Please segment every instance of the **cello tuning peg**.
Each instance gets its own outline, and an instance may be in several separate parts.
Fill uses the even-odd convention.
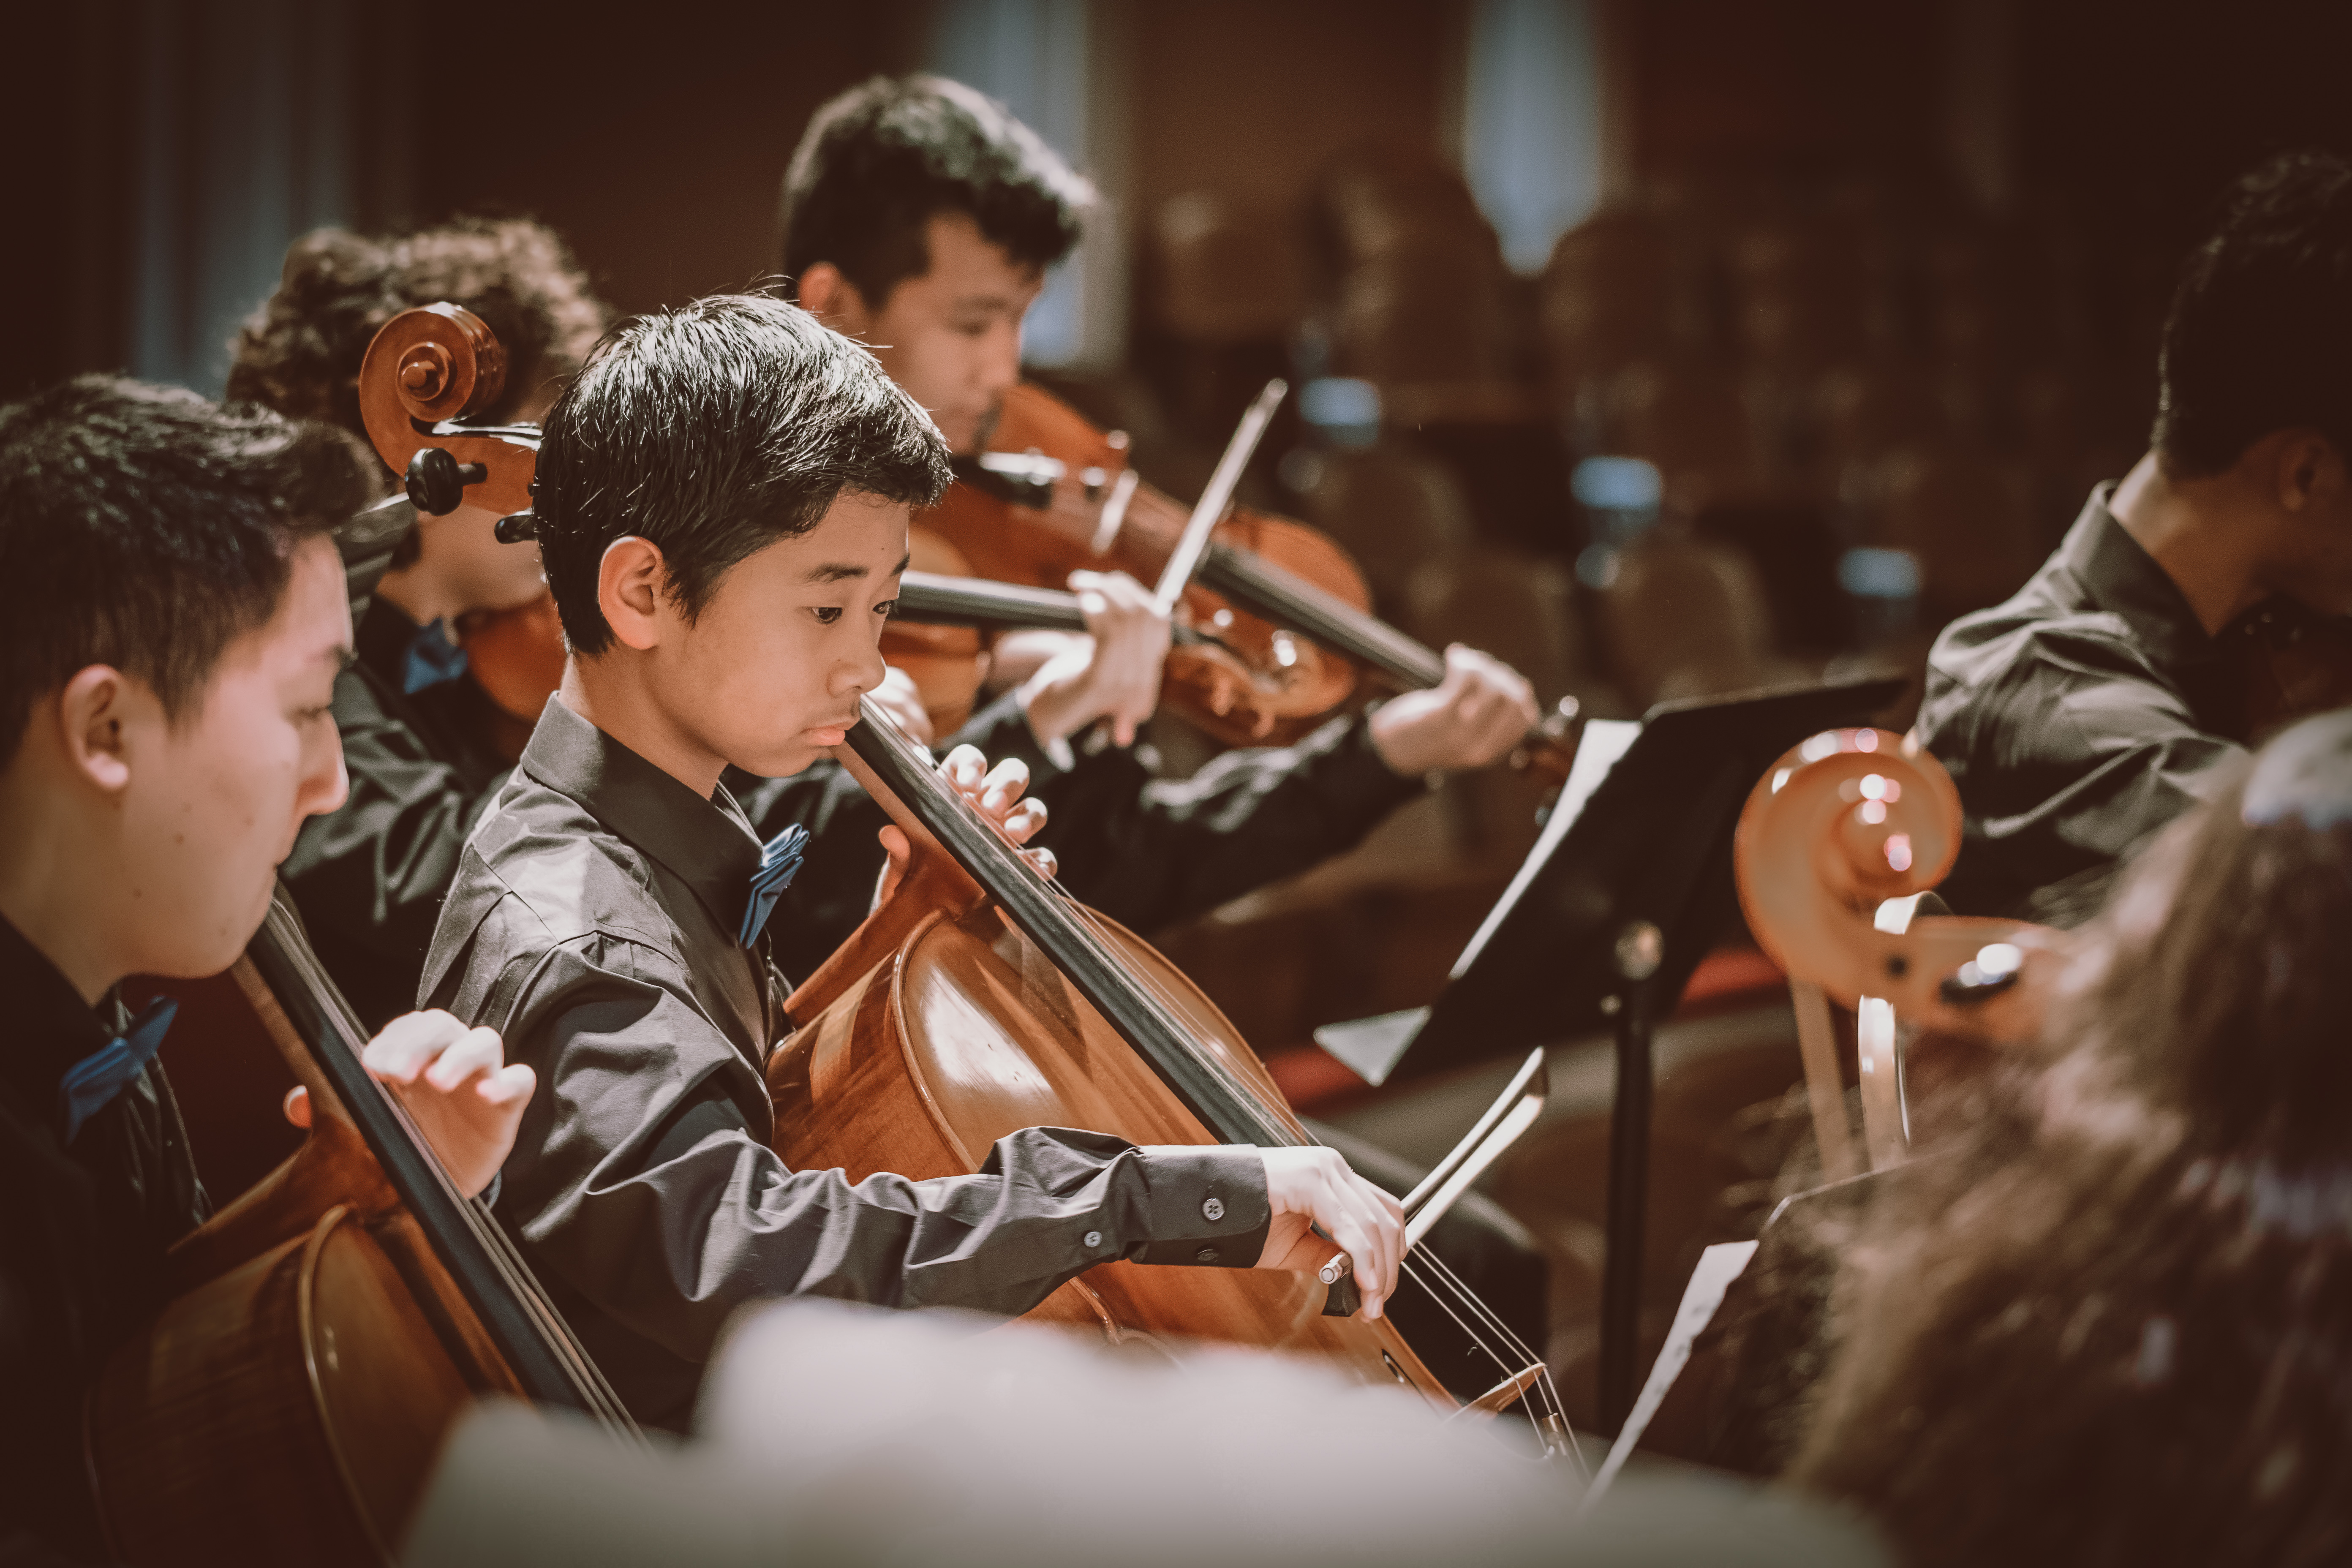
[[[526,510],[500,518],[495,525],[495,535],[499,542],[510,544],[530,541],[536,538],[536,512]]]
[[[442,516],[455,510],[463,501],[463,490],[467,486],[482,482],[488,476],[486,465],[479,463],[460,463],[447,449],[435,446],[419,448],[409,461],[404,477],[406,493],[412,505],[425,515]]]

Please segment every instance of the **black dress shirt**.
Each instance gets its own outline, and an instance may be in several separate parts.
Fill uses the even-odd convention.
[[[1157,780],[1132,752],[1109,746],[1077,753],[1068,770],[1045,757],[1010,693],[984,708],[941,747],[973,743],[992,763],[1016,756],[1031,769],[1031,794],[1049,806],[1050,821],[1036,841],[1055,851],[1058,879],[1075,898],[1135,931],[1149,934],[1350,849],[1391,811],[1425,790],[1423,779],[1399,775],[1379,756],[1364,716],[1335,718],[1292,746],[1241,749],[1223,753],[1186,780]],[[730,773],[728,782],[763,836],[800,821],[814,836],[791,896],[772,921],[777,963],[790,974],[807,975],[848,936],[867,911],[885,858],[876,835],[889,819],[844,770],[826,760],[791,779],[768,781]]]
[[[1952,773],[1964,802],[1964,844],[1954,871],[1939,889],[1956,910],[2076,924],[2095,911],[2120,859],[2143,839],[2213,795],[2242,748],[2243,668],[2232,639],[2208,635],[2178,586],[2108,511],[2112,485],[2095,489],[2063,542],[2030,582],[2005,604],[1956,620],[1935,641],[1916,732]]]
[[[82,1398],[111,1352],[158,1306],[164,1250],[204,1220],[208,1210],[171,1091],[158,1062],[89,1118],[68,1147],[59,1110],[59,1083],[68,1069],[120,1034],[127,1021],[111,998],[94,1011],[23,934],[0,920],[0,990],[9,1011],[0,1061],[0,1563],[99,1559],[103,1549],[82,1458]]]
[[[852,1186],[839,1170],[791,1172],[769,1146],[773,1121],[762,1069],[783,1026],[784,986],[761,936],[749,950],[736,942],[760,843],[725,788],[705,800],[555,700],[550,702],[516,774],[467,846],[428,959],[420,1002],[500,1029],[509,1056],[539,1073],[496,1209],[614,1386],[643,1422],[682,1428],[714,1337],[735,1307],[756,1298],[814,1293],[895,1306],[958,1305],[1007,1313],[1024,1310],[1085,1268],[1109,1258],[1242,1266],[1255,1260],[1271,1221],[1260,1158],[1252,1149],[1134,1146],[1101,1133],[1032,1128],[998,1142],[977,1175],[915,1182],[884,1173]]]
[[[342,741],[351,795],[340,810],[307,821],[281,870],[321,963],[370,1029],[410,1009],[444,897],[456,874],[463,840],[509,773],[490,742],[494,710],[475,681],[460,677],[410,693],[403,690],[408,650],[418,628],[401,610],[380,597],[371,603],[355,627],[354,662],[334,686],[333,712]]]
[[[1130,753],[1108,747],[1060,768],[1039,747],[1011,692],[983,708],[940,749],[970,742],[992,762],[1020,757],[1054,816],[1043,839],[1059,857],[1061,879],[1076,897],[1134,929],[1150,932],[1344,852],[1424,784],[1392,773],[1372,749],[1364,719],[1336,720],[1293,746],[1229,752],[1186,781],[1157,781]],[[365,609],[355,630],[355,665],[337,680],[333,704],[352,791],[341,809],[307,822],[281,871],[322,963],[370,1029],[409,1009],[465,840],[510,772],[490,742],[495,716],[478,685],[462,678],[408,693],[402,689],[415,624],[381,597]],[[727,780],[762,839],[797,822],[813,835],[793,891],[770,921],[775,959],[789,975],[811,973],[865,918],[885,858],[876,837],[888,818],[846,772],[827,759],[789,780],[763,781],[731,772]]]

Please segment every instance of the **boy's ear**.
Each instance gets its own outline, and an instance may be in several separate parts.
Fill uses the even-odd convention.
[[[2289,437],[2279,449],[2277,473],[2278,500],[2287,511],[2300,513],[2309,509],[2321,491],[2342,488],[2346,479],[2344,464],[2331,441],[2316,432],[2298,432]]]
[[[118,794],[130,783],[131,769],[125,729],[135,710],[155,702],[152,693],[111,666],[92,664],[73,674],[55,696],[50,714],[60,726],[59,732],[69,765],[104,793]]]
[[[850,337],[860,337],[871,326],[871,317],[858,290],[832,262],[816,262],[799,278],[796,291],[799,303],[824,324]]]
[[[647,651],[658,645],[663,636],[667,575],[666,563],[658,545],[640,536],[626,536],[610,543],[600,561],[598,604],[617,641],[636,651]]]

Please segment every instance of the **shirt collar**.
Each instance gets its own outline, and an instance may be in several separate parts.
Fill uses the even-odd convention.
[[[2130,626],[2135,639],[2159,669],[2177,674],[2212,663],[2219,657],[2219,645],[2205,630],[2179,586],[2114,516],[2108,504],[2116,487],[2108,482],[2095,489],[2060,547],[2058,556],[2095,607],[2120,616]]]
[[[551,697],[520,760],[523,773],[573,800],[611,830],[658,861],[689,885],[723,929],[733,931],[740,921],[761,847],[742,810],[721,785],[707,800]]]
[[[57,1099],[62,1076],[78,1061],[105,1046],[116,1034],[104,1015],[88,1005],[58,969],[5,919],[0,919],[0,994],[9,998],[8,1047],[0,1050],[0,1076],[26,1103],[45,1115]]]

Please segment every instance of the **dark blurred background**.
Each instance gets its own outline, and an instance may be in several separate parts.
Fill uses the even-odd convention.
[[[2129,464],[2149,423],[2155,335],[2178,258],[2230,175],[2288,146],[2352,147],[2352,6],[2184,0],[872,0],[858,5],[509,6],[446,23],[434,9],[351,0],[98,0],[12,10],[10,290],[19,318],[0,355],[0,395],[99,368],[218,390],[233,323],[268,290],[287,241],[316,224],[401,227],[468,212],[531,214],[561,229],[625,312],[757,282],[771,268],[777,179],[812,109],[866,74],[932,67],[1004,97],[1105,189],[1090,237],[1031,321],[1034,368],[1104,422],[1130,428],[1153,478],[1184,494],[1265,374],[1287,374],[1303,390],[1254,477],[1258,500],[1324,522],[1357,550],[1388,612],[1440,636],[1506,579],[1528,631],[1513,652],[1541,683],[1616,709],[1845,658],[1915,660],[1932,627],[2021,580],[2097,479]],[[1669,638],[1642,607],[1662,593],[1687,611]]]

